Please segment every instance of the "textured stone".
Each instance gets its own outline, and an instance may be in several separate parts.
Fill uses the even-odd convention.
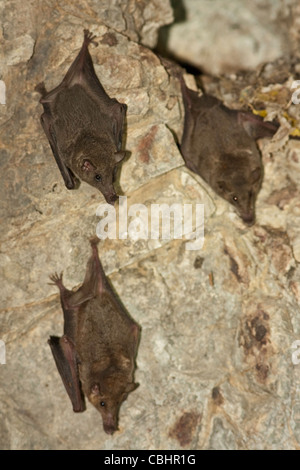
[[[0,338],[6,344],[6,364],[0,364],[0,443],[2,449],[294,449],[300,447],[300,364],[294,363],[295,341],[300,339],[300,165],[299,141],[291,139],[289,133],[297,131],[300,120],[300,107],[291,102],[291,85],[294,79],[292,66],[288,61],[271,64],[259,74],[206,79],[206,88],[234,107],[250,107],[280,121],[281,128],[272,141],[260,141],[265,171],[263,185],[257,200],[257,222],[252,228],[246,227],[230,205],[216,195],[202,179],[185,168],[176,143],[182,134],[183,112],[178,80],[169,76],[159,58],[139,41],[147,45],[154,43],[158,25],[170,21],[168,2],[157,8],[158,2],[102,2],[86,0],[78,6],[69,2],[10,1],[4,13],[1,2],[1,79],[6,85],[6,104],[0,104],[1,226],[0,276],[1,282]],[[85,413],[74,414],[46,341],[51,334],[62,335],[63,317],[56,288],[49,285],[49,274],[63,270],[66,287],[72,288],[81,285],[90,251],[88,238],[95,233],[100,220],[99,208],[104,202],[103,195],[84,183],[75,191],[68,191],[64,185],[39,122],[42,110],[34,86],[44,78],[48,88],[57,86],[80,48],[84,26],[97,34],[99,46],[90,48],[97,72],[108,93],[128,105],[126,139],[127,159],[121,166],[117,180],[119,194],[126,193],[128,209],[135,204],[143,204],[150,215],[151,204],[204,204],[204,244],[200,250],[187,250],[188,237],[151,240],[138,238],[106,239],[99,242],[99,251],[105,270],[124,305],[142,329],[135,378],[140,385],[123,404],[120,413],[120,430],[112,436],[105,435],[98,412],[88,405]],[[123,207],[116,203],[116,221]],[[24,45],[17,39],[24,36]]]
[[[270,0],[266,1],[256,0],[250,4],[244,1],[230,0],[226,2],[226,7],[222,0],[209,1],[205,0],[182,0],[182,2],[174,2],[177,21],[173,24],[163,29],[161,35],[162,47],[178,59],[212,74],[229,73],[238,70],[245,70],[254,69],[262,63],[274,60],[290,52],[293,48],[293,42],[290,36],[291,28],[288,18],[290,17],[292,8],[298,8],[297,2],[292,0],[283,4],[279,1]],[[294,24],[294,29],[298,28]]]

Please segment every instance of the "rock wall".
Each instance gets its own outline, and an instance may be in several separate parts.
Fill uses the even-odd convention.
[[[293,80],[297,78],[297,62],[271,65],[258,76],[225,77],[221,80],[206,79],[206,87],[234,107],[248,105],[280,120],[281,128],[272,141],[260,141],[265,171],[263,186],[257,201],[257,222],[252,228],[246,227],[228,204],[217,196],[200,178],[186,169],[176,144],[182,131],[183,111],[178,80],[168,74],[160,59],[147,46],[155,46],[158,27],[171,21],[173,13],[168,1],[114,2],[87,0],[79,6],[53,0],[22,2],[18,0],[1,5],[1,80],[6,84],[6,95],[0,106],[0,144],[2,174],[1,195],[1,241],[0,264],[2,306],[0,313],[0,339],[6,343],[6,364],[0,365],[0,448],[6,449],[296,449],[300,443],[300,368],[295,341],[300,339],[300,188],[300,144],[289,133],[297,134],[300,106],[291,102]],[[91,50],[97,74],[108,93],[128,105],[126,148],[132,154],[122,165],[118,179],[119,193],[128,196],[127,204],[143,203],[147,207],[155,203],[204,204],[204,244],[200,250],[187,250],[187,239],[107,239],[99,243],[99,251],[105,270],[124,305],[142,328],[135,378],[140,385],[120,408],[120,430],[110,437],[104,433],[99,413],[89,403],[85,413],[74,414],[47,344],[50,334],[62,335],[63,321],[57,289],[49,284],[49,273],[64,270],[65,283],[70,289],[81,284],[90,252],[88,238],[94,234],[100,220],[95,211],[104,200],[99,192],[83,183],[77,191],[68,191],[64,185],[39,122],[42,109],[34,86],[43,79],[50,90],[59,83],[81,46],[83,28],[88,28],[98,37],[99,45]]]
[[[268,61],[272,61],[292,53],[297,53],[298,46],[299,24],[298,20],[299,8],[298,2],[292,0],[283,2],[276,0],[255,0],[251,2],[232,0],[225,1],[219,0],[173,0],[176,22],[161,29],[159,47],[185,63],[192,65],[212,74],[233,73],[238,69],[247,70],[253,70],[261,64]]]

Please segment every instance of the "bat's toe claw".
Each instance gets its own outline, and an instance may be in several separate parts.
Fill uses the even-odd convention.
[[[99,239],[97,236],[93,236],[89,238],[91,239],[89,240],[92,247],[95,246],[97,246],[100,240]]]
[[[47,91],[45,87],[45,83],[43,82],[38,83],[35,87],[34,90],[41,94],[43,98],[47,93]]]
[[[59,273],[61,274],[59,276],[55,271],[55,273],[49,276],[49,277],[52,282],[53,283],[48,283],[52,285],[62,286],[63,272]]]
[[[87,45],[91,43],[92,43],[96,46],[98,46],[98,43],[95,41],[94,40],[96,37],[97,36],[92,34],[88,29],[84,29],[84,39],[87,43]]]

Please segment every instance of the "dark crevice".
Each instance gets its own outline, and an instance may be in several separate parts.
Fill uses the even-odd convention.
[[[182,0],[171,0],[171,5],[173,9],[174,15],[174,20],[172,24],[165,26],[161,27],[159,31],[157,45],[154,49],[155,53],[163,57],[173,61],[179,65],[183,68],[190,74],[197,76],[201,75],[204,72],[200,69],[187,62],[179,60],[174,53],[170,52],[168,48],[170,28],[176,23],[180,23],[185,22],[187,18],[186,14],[186,10]]]

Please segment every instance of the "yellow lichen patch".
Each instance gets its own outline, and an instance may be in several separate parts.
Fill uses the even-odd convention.
[[[294,128],[296,129],[291,130],[289,134],[290,136],[295,137],[300,137],[300,129],[298,128]]]
[[[266,110],[257,110],[252,107],[252,110],[253,114],[258,115],[264,118],[266,117],[268,113],[267,112]]]
[[[288,112],[283,112],[283,116],[293,127],[297,127],[298,121],[287,113]]]

